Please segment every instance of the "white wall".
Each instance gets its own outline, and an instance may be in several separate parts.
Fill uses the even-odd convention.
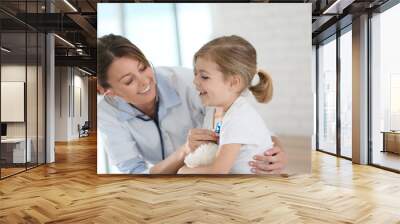
[[[55,133],[55,141],[67,141],[79,138],[78,137],[78,124],[83,125],[88,119],[88,81],[87,77],[83,77],[81,72],[75,68],[67,67],[56,67],[55,87],[55,118],[56,122]],[[81,106],[82,114],[80,114],[79,109],[80,104]],[[81,97],[79,99],[79,89]],[[80,99],[82,103],[78,103]]]
[[[25,77],[26,73],[26,69],[31,70],[33,69],[29,65],[27,69],[24,64],[24,66],[16,64],[9,64],[7,65],[2,65],[1,68],[1,81],[20,82],[24,82],[26,83]],[[24,137],[25,135],[25,126],[24,122],[8,122],[7,133],[8,137]],[[10,108],[1,108],[2,112],[3,110],[7,110]],[[2,98],[4,97],[6,96],[2,96]],[[21,109],[24,110],[24,108]]]
[[[74,99],[74,108],[71,109],[75,111],[72,113],[71,126],[72,128],[70,134],[73,138],[77,138],[79,133],[77,128],[78,124],[81,126],[83,125],[85,121],[88,121],[88,78],[80,75],[84,74],[75,69],[74,74],[74,96],[70,96]],[[78,93],[79,89],[80,93]],[[81,108],[81,113],[80,111]]]
[[[1,81],[1,108],[3,108],[1,111],[1,122],[24,122],[25,119],[24,116],[25,88],[25,82],[9,82]]]
[[[15,64],[16,65],[9,64],[11,65],[2,65],[1,68],[1,80],[4,81],[18,81],[25,82],[26,67],[21,65]],[[10,137],[25,137],[25,122],[9,122],[11,123],[7,123],[7,136]],[[8,108],[1,108],[1,110],[5,110]]]
[[[255,4],[233,4],[213,5],[213,38],[224,35],[235,34],[242,36],[253,44],[257,51],[258,63],[258,67],[264,69],[269,72],[272,77],[274,86],[274,96],[272,102],[262,109],[266,112],[263,114],[268,123],[269,127],[278,134],[299,135],[311,135],[313,131],[312,118],[313,113],[311,61],[311,32],[306,32],[311,30],[311,4]]]
[[[68,98],[69,100],[68,91],[68,83],[69,85],[68,76],[68,67],[56,67],[55,70],[55,141],[67,141],[67,127],[68,107]]]
[[[27,88],[27,106],[32,106],[29,108],[27,108],[28,132],[28,138],[31,133],[36,133],[36,122],[37,118],[36,111],[37,104],[36,93],[36,80],[30,80],[32,79],[29,75],[34,74],[36,75],[36,67],[27,65],[29,66],[14,64],[10,64],[6,65],[1,65],[1,81],[20,82],[26,82],[25,77],[26,79],[26,72],[28,73],[28,82],[31,88]],[[25,130],[26,122],[7,122],[7,137],[25,137]],[[1,110],[8,110],[11,108],[1,108]],[[24,108],[21,109],[24,110]]]
[[[41,67],[33,66],[29,65],[27,66],[19,64],[3,64],[1,67],[1,81],[24,82],[26,86],[26,108],[24,99],[22,105],[19,109],[23,117],[26,111],[26,121],[24,117],[22,122],[7,122],[7,137],[12,138],[19,138],[27,136],[31,143],[30,147],[31,149],[32,161],[36,162],[37,154],[38,152],[39,163],[43,163],[45,158],[44,153],[44,133],[45,135],[44,127],[45,123],[44,118],[44,98],[43,79],[44,75]],[[16,108],[8,107],[1,107],[2,112],[13,113],[12,109],[17,110]],[[20,90],[20,94],[24,94],[24,89]],[[8,96],[2,95],[2,98]]]

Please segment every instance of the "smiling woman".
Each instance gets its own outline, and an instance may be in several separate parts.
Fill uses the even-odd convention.
[[[104,90],[104,97],[98,104],[98,118],[100,142],[103,143],[97,149],[105,151],[111,164],[116,166],[121,173],[134,173],[175,174],[183,165],[184,158],[193,150],[202,144],[217,141],[218,137],[212,130],[199,128],[203,122],[205,114],[205,109],[202,105],[198,93],[191,82],[193,74],[190,70],[182,68],[169,68],[165,67],[153,68],[144,55],[137,47],[124,37],[110,34],[98,39],[98,77],[99,83]],[[255,173],[263,170],[274,171],[280,171],[286,163],[285,155],[280,147],[274,147],[268,156],[260,155],[260,167],[256,166]],[[268,164],[273,160],[273,164]]]
[[[109,69],[109,76],[108,83],[114,88],[108,88],[104,95],[115,96],[120,96],[128,102],[136,107],[146,114],[153,116],[156,96],[156,84],[153,71],[149,66],[134,59],[129,57],[122,57],[114,60]]]
[[[186,135],[190,128],[200,126],[204,111],[199,101],[195,96],[195,90],[185,83],[176,73],[191,75],[189,70],[170,69],[164,68],[153,69],[141,51],[124,37],[112,35],[108,35],[99,39],[98,45],[99,71],[99,83],[105,89],[104,100],[99,103],[99,130],[104,138],[105,149],[112,164],[117,166],[121,172],[128,173],[175,173],[182,165],[183,159],[186,154]],[[208,140],[216,140],[211,131],[208,133]]]

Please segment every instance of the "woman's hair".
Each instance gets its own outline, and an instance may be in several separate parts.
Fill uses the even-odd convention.
[[[108,79],[107,74],[109,67],[112,63],[115,58],[128,57],[132,58],[142,63],[146,66],[150,66],[149,62],[139,48],[132,43],[127,39],[119,35],[109,34],[97,39],[97,65],[98,81],[100,86],[106,89],[111,87],[107,81]]]
[[[241,37],[234,35],[230,36],[225,36],[217,38],[209,42],[199,49],[194,56],[194,63],[196,63],[197,58],[201,57],[211,60],[217,64],[220,70],[224,75],[225,78],[229,76],[240,75],[245,84],[244,88],[248,88],[256,98],[258,102],[267,103],[272,99],[273,91],[272,80],[268,73],[262,70],[257,70],[257,57],[255,48],[247,41]],[[253,86],[250,84],[256,73],[259,77],[259,83]]]

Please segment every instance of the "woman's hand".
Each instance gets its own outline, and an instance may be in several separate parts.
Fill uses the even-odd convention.
[[[274,144],[273,148],[269,149],[268,149],[261,155],[255,155],[254,157],[254,161],[250,161],[249,164],[251,166],[251,170],[253,173],[260,174],[279,174],[283,171],[286,166],[288,161],[287,159],[287,155],[283,149],[283,148],[278,138],[277,138],[273,136],[272,139],[274,143]]]
[[[190,129],[189,133],[188,134],[186,144],[185,143],[186,149],[186,154],[188,154],[192,152],[201,145],[204,144],[213,142],[216,143],[218,139],[218,135],[214,132],[208,129],[202,129],[196,128],[194,129]]]

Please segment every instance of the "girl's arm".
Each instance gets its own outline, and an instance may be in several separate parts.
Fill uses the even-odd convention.
[[[198,147],[202,144],[210,142],[216,142],[217,137],[213,131],[206,129],[191,129],[189,132],[186,143],[165,159],[154,165],[150,170],[150,174],[176,174],[179,168],[181,168],[184,164],[184,160],[186,155],[187,155]]]
[[[188,166],[184,166],[177,172],[180,174],[228,174],[234,163],[239,153],[241,146],[241,144],[226,144],[221,146],[216,155],[216,157],[213,163],[213,164],[207,166],[203,166],[192,168],[186,167]]]
[[[183,166],[184,164],[184,159],[187,153],[186,152],[185,145],[183,145],[177,150],[172,154],[163,160],[153,166],[150,170],[150,174],[176,174],[179,168]]]

